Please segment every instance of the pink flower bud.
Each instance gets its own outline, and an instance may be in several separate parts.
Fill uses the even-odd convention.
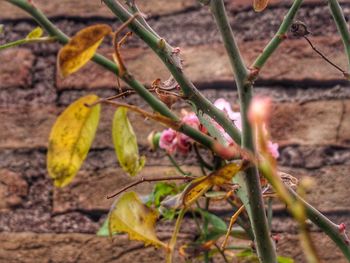
[[[175,151],[176,147],[176,131],[172,129],[169,128],[169,129],[164,130],[161,135],[159,142],[159,146],[160,148],[165,150],[169,153],[173,153]]]
[[[271,142],[273,141],[268,141],[267,145],[268,149],[272,156],[276,159],[279,157],[279,153],[278,151],[279,145],[276,143]]]
[[[249,108],[248,117],[251,123],[263,123],[267,121],[269,116],[269,112],[271,104],[271,100],[269,98],[263,97],[254,97]]]

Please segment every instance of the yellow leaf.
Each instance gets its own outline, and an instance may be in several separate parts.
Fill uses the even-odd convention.
[[[256,12],[260,12],[264,10],[267,7],[269,0],[254,0],[253,5],[254,9]]]
[[[98,24],[85,28],[80,31],[73,37],[71,39],[68,44],[63,47],[59,52],[58,57],[58,66],[61,73],[63,77],[67,76],[77,71],[89,61],[93,56],[106,35],[108,35],[112,30],[110,26],[102,24]]]
[[[118,160],[123,170],[132,176],[135,176],[143,167],[145,163],[145,158],[143,155],[140,159],[137,141],[135,134],[127,116],[127,109],[124,107],[119,107],[116,111],[114,116],[112,129],[113,139],[115,149]]]
[[[145,245],[153,245],[157,247],[162,247],[166,248],[168,246],[162,242],[157,238],[155,230],[155,225],[158,215],[156,211],[146,206],[142,203],[137,195],[133,192],[128,192],[121,196],[113,206],[109,214],[109,233],[121,232],[125,232],[129,234],[130,240],[136,240],[141,241],[145,243]]]
[[[47,156],[47,166],[50,177],[54,179],[55,186],[62,187],[70,183],[80,168],[89,150],[95,135],[99,120],[100,112],[100,105],[93,106],[92,108],[86,107],[85,104],[90,104],[95,102],[99,98],[95,95],[88,95],[72,103],[57,119],[51,131],[49,139],[49,144]]]
[[[27,40],[39,38],[43,35],[43,30],[39,27],[37,27],[29,33],[26,37]]]
[[[206,176],[200,177],[194,180],[187,186],[183,192],[183,205],[186,207],[190,206],[194,202],[201,196],[209,190],[213,185],[219,186],[230,182],[233,177],[242,169],[242,162],[236,163],[238,162],[233,162],[223,167],[216,171]]]

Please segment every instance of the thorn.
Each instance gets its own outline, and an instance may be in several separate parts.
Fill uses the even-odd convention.
[[[346,225],[343,223],[342,223],[338,225],[338,228],[340,233],[344,233],[346,229]]]

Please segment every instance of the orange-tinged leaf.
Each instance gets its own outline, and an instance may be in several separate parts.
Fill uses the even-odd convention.
[[[129,234],[129,239],[141,241],[145,243],[145,245],[152,245],[158,247],[162,247],[166,248],[168,246],[158,239],[156,235],[155,229],[155,225],[158,215],[156,211],[150,208],[143,204],[137,195],[133,192],[127,192],[122,195],[116,202],[113,206],[109,214],[109,233],[120,232],[125,232]]]
[[[254,9],[256,12],[260,12],[264,10],[267,7],[269,0],[254,0],[253,5]]]
[[[102,24],[98,24],[91,26],[87,27],[78,32],[59,52],[58,57],[58,67],[63,77],[67,76],[77,71],[89,61],[93,56],[106,35],[113,31],[110,26]]]
[[[183,192],[183,205],[186,207],[190,206],[194,202],[201,196],[209,190],[213,185],[219,186],[229,182],[243,167],[243,162],[233,162],[228,164],[216,171],[206,176],[201,177],[194,180],[187,186]]]
[[[96,102],[99,98],[95,95],[89,95],[79,99],[71,104],[57,119],[51,131],[49,139],[49,144],[47,156],[47,168],[50,177],[54,179],[55,186],[62,187],[70,183],[76,175],[87,155],[95,135],[99,120],[100,112],[100,105],[97,105],[90,108],[84,105]]]

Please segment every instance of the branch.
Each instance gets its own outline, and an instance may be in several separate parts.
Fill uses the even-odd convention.
[[[255,149],[253,141],[253,135],[251,126],[248,120],[247,113],[252,96],[253,91],[252,82],[250,81],[248,72],[243,62],[230,25],[227,17],[223,0],[211,0],[210,7],[220,32],[227,52],[230,60],[237,86],[240,100],[240,105],[242,124],[242,147],[254,153]],[[256,167],[250,167],[243,173],[239,173],[234,179],[241,187],[238,192],[240,198],[246,207],[251,223],[255,239],[256,248],[261,262],[270,263],[276,262],[276,253],[271,239],[264,207],[262,195],[259,175]]]
[[[53,24],[48,19],[41,11],[26,0],[4,0],[20,8],[31,15],[44,30],[51,36],[56,38],[59,43],[64,44],[68,43],[69,37],[66,35]],[[130,74],[125,74],[121,78],[141,96],[152,108],[155,111],[166,117],[179,122],[180,120],[164,103],[157,98],[145,87]],[[191,127],[191,126],[183,124],[179,131],[180,131],[201,144],[216,152],[217,143],[214,139]],[[98,54],[95,54],[92,60],[106,69],[112,72],[118,76],[120,71],[117,65],[110,60],[103,56]],[[221,115],[225,114],[220,111]],[[214,108],[219,111],[215,106]]]
[[[350,247],[349,240],[344,231],[346,230],[341,228],[341,225],[337,225],[331,221],[316,209],[299,196],[296,192],[293,191],[290,187],[286,186],[290,194],[299,202],[303,204],[307,217],[316,225],[321,229],[330,237],[343,253],[350,263]]]
[[[337,0],[328,0],[329,7],[338,30],[341,36],[348,59],[349,68],[350,70],[350,34],[347,22],[346,21],[342,10],[340,5]],[[346,78],[350,79],[350,73],[348,73]]]
[[[180,86],[184,95],[195,107],[195,111],[204,113],[208,115],[221,125],[232,138],[238,143],[240,142],[241,138],[240,132],[234,125],[231,120],[226,117],[225,113],[216,108],[213,104],[198,91],[194,85],[183,73],[180,59],[178,55],[178,51],[172,47],[164,40],[145,28],[139,21],[136,20],[129,24],[129,28],[137,35],[158,55]],[[114,0],[102,0],[116,16],[123,22],[127,21],[132,15],[118,2]]]
[[[167,176],[169,177],[150,178],[149,179],[147,178],[142,177],[137,181],[133,182],[119,190],[115,193],[111,195],[107,196],[107,199],[110,199],[115,197],[131,188],[136,186],[145,182],[157,182],[161,181],[180,180],[187,180],[189,181],[195,179],[194,177],[187,176],[171,177]]]
[[[279,46],[286,37],[286,34],[288,30],[293,22],[295,16],[303,1],[304,0],[294,0],[294,2],[284,19],[279,29],[275,35],[272,39],[267,45],[264,49],[264,50],[258,57],[255,61],[252,66],[252,68],[257,70],[259,72],[269,58],[273,53]]]

